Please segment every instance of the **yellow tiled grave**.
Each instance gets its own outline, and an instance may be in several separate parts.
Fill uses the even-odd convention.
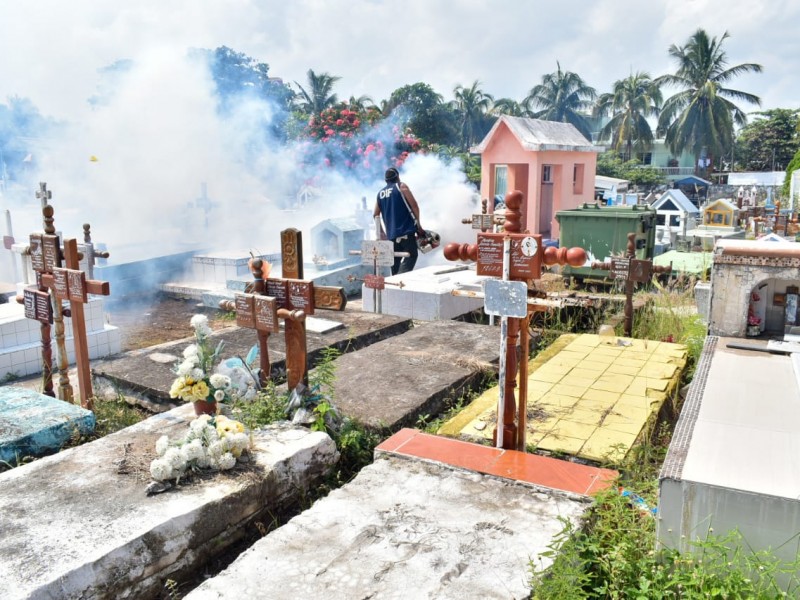
[[[619,460],[624,458],[636,442],[646,435],[658,412],[677,385],[686,361],[686,347],[679,344],[622,338],[606,338],[591,334],[571,335],[562,336],[529,363],[528,392],[528,443],[542,450],[563,453],[594,461]],[[488,390],[441,428],[440,433],[457,437],[491,439],[495,428],[498,387]]]

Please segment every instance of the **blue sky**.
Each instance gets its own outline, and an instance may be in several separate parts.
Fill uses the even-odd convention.
[[[800,54],[800,3],[795,0],[649,0],[563,0],[556,2],[513,0],[407,0],[401,1],[258,0],[139,0],[129,3],[105,0],[0,0],[0,100],[12,94],[31,98],[47,114],[66,118],[86,110],[85,99],[95,92],[98,69],[122,58],[182,53],[187,47],[213,48],[223,44],[268,63],[272,75],[303,83],[308,68],[342,77],[336,89],[340,97],[367,94],[377,102],[402,85],[423,80],[449,99],[454,86],[480,80],[486,92],[519,100],[559,61],[564,69],[575,71],[601,93],[632,70],[645,70],[656,76],[673,70],[667,50],[671,43],[681,44],[700,26],[713,35],[730,34],[726,47],[731,64],[754,62],[764,65],[764,74],[738,78],[733,86],[761,95],[763,108],[800,107],[796,59]]]

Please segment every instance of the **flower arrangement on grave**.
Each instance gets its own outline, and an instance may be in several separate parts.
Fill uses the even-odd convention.
[[[170,389],[170,397],[195,403],[195,412],[199,414],[205,413],[215,414],[218,403],[228,398],[231,382],[228,376],[213,372],[218,362],[224,343],[220,342],[213,351],[209,338],[211,331],[206,315],[193,315],[190,323],[194,331],[195,342],[184,349],[182,361],[175,366],[174,371],[177,375]]]
[[[242,423],[220,415],[213,417],[209,415],[201,415],[189,424],[188,432],[179,440],[171,441],[165,434],[156,441],[156,452],[158,457],[151,462],[150,473],[154,480],[159,481],[179,480],[187,474],[204,470],[215,471],[223,471],[232,469],[245,452],[251,448],[251,440]]]

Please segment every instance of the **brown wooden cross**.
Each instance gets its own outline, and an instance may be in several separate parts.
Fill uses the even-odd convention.
[[[291,391],[301,382],[308,383],[307,366],[306,316],[314,314],[316,308],[341,311],[346,307],[346,297],[342,287],[318,286],[303,279],[302,236],[299,230],[291,228],[281,232],[282,278],[263,278],[261,258],[251,261],[251,271],[255,279],[243,293],[235,295],[234,301],[224,300],[220,302],[220,307],[226,310],[236,310],[238,326],[256,329],[258,338],[260,356],[261,384],[265,384],[270,375],[270,367],[267,342],[269,334],[279,331],[279,318],[284,320],[286,355],[287,385]]]
[[[83,305],[88,301],[88,294],[109,295],[110,287],[108,282],[87,279],[85,273],[79,270],[80,256],[77,247],[77,239],[65,239],[63,253],[53,223],[54,208],[47,204],[42,208],[46,232],[30,234],[30,252],[32,268],[36,272],[37,286],[25,288],[22,300],[25,306],[25,316],[39,321],[42,325],[43,388],[45,394],[54,396],[52,378],[51,323],[56,322],[56,337],[59,348],[59,398],[71,402],[73,397],[68,375],[68,360],[64,343],[63,316],[71,316],[81,406],[91,410],[93,397]],[[70,311],[62,311],[62,300],[70,300]],[[62,268],[62,259],[66,260],[66,268]]]
[[[671,267],[654,266],[651,259],[639,259],[635,258],[636,244],[636,232],[630,232],[627,237],[626,254],[622,257],[611,258],[610,262],[593,262],[590,268],[609,271],[612,279],[625,281],[625,294],[623,334],[627,337],[631,337],[633,320],[633,295],[635,283],[647,283],[652,279],[653,274],[670,273]]]

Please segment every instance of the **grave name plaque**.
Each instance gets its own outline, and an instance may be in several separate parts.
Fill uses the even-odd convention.
[[[275,298],[278,308],[284,308],[290,310],[303,310],[307,316],[314,314],[314,300],[315,296],[313,283],[307,281],[288,279],[266,279],[266,295]]]
[[[26,318],[38,321],[44,324],[48,324],[52,323],[53,315],[49,292],[38,290],[34,288],[25,288],[23,294],[24,313]]]
[[[42,236],[42,252],[45,272],[51,272],[60,265],[60,241],[58,235],[44,234]]]
[[[254,300],[255,296],[252,294],[245,294],[237,293],[235,296],[235,304],[236,320],[237,326],[251,329],[255,328]]]
[[[62,268],[53,268],[53,287],[56,298],[84,303],[88,302],[87,288],[86,283],[86,274],[78,270]]]
[[[277,310],[277,304],[276,299],[268,296],[255,296],[254,309],[255,307],[255,328],[260,331],[272,332],[279,332],[279,324]]]
[[[616,279],[627,280],[630,269],[630,258],[626,257],[624,258],[619,257],[611,259],[611,266],[610,270],[612,278]]]
[[[541,236],[526,234],[504,233],[483,233],[477,235],[477,263],[476,274],[489,276],[502,277],[503,257],[503,241],[506,236],[511,237],[510,271],[509,277],[513,279],[535,279],[541,277],[541,252],[536,251],[541,245]]]
[[[383,276],[371,274],[365,274],[363,280],[366,288],[380,290],[385,289],[385,279]]]

